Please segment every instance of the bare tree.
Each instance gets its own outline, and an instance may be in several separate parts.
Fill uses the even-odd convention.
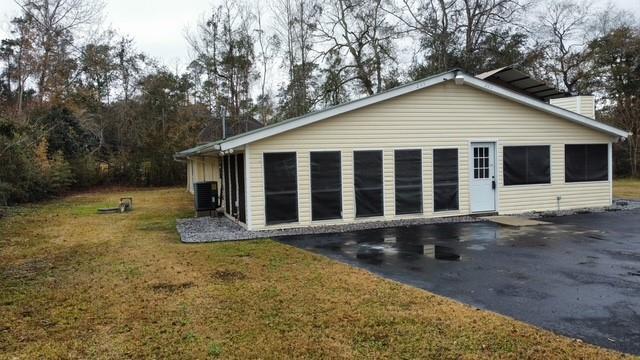
[[[260,94],[258,98],[258,103],[260,114],[260,121],[265,125],[268,121],[268,116],[270,115],[271,111],[270,95],[267,93],[266,84],[270,68],[274,60],[280,44],[278,37],[274,34],[269,35],[263,24],[263,8],[259,5],[257,5],[256,16],[257,25],[256,30],[259,48],[259,60],[261,64],[261,71]]]
[[[38,35],[36,45],[39,49],[39,55],[37,61],[37,81],[38,90],[41,101],[53,85],[47,83],[55,81],[59,71],[64,72],[65,59],[68,55],[69,48],[73,43],[72,39],[74,31],[99,19],[104,5],[100,0],[17,0],[18,5],[32,22]]]
[[[381,91],[383,87],[383,72],[388,61],[395,58],[392,41],[395,35],[386,19],[387,14],[382,8],[382,0],[369,1],[365,0],[352,1],[342,0],[326,1],[321,24],[319,28],[320,36],[325,42],[329,43],[329,49],[324,53],[331,56],[349,59],[333,70],[343,80],[335,86],[340,86],[354,80],[358,81],[359,85],[366,94],[371,95]]]
[[[474,53],[478,48],[482,39],[488,35],[499,35],[499,31],[505,27],[514,25],[520,11],[525,8],[525,4],[517,0],[462,0],[462,4],[460,20],[458,28],[464,32],[464,46],[465,58],[471,59]]]
[[[545,50],[547,61],[547,71],[555,77],[556,85],[565,89],[570,92],[576,92],[578,83],[588,76],[589,69],[588,64],[589,58],[585,46],[588,38],[587,26],[593,19],[592,3],[570,0],[548,1],[544,3],[537,17],[537,23],[534,27],[534,32],[545,45]]]
[[[482,65],[484,55],[482,51],[488,38],[497,38],[507,43],[514,30],[520,27],[520,16],[530,4],[529,0],[402,0],[387,12],[401,21],[405,32],[418,35],[420,52],[424,54],[427,62],[427,72],[443,71],[455,66],[460,66],[469,71],[478,71]]]
[[[282,107],[281,112],[283,117],[292,117],[301,115],[309,111],[314,105],[317,100],[312,88],[312,84],[317,65],[316,49],[314,49],[320,11],[320,6],[316,0],[275,0],[273,4],[273,10],[275,18],[275,29],[279,39],[284,43],[284,61],[283,66],[286,70],[288,75],[288,82],[281,88]]]

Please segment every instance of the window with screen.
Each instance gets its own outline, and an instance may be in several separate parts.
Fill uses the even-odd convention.
[[[458,149],[434,149],[433,154],[433,180],[434,202],[434,211],[438,211],[459,210],[458,180]]]
[[[296,154],[293,152],[288,153],[264,153],[264,159],[265,207],[266,224],[268,225],[298,221],[297,174]]]
[[[321,220],[338,219],[342,217],[342,192],[341,169],[341,153],[337,151],[335,152],[310,152],[311,172],[311,188],[312,210],[312,220]]]
[[[356,206],[356,217],[382,216],[384,214],[383,205],[383,162],[382,151],[354,151],[354,182]]]
[[[231,213],[230,188],[229,165],[229,156],[225,156],[223,157],[224,177],[224,191],[225,209],[224,209],[227,214],[231,214]]]
[[[604,181],[608,180],[608,170],[609,166],[608,155],[608,144],[582,144],[580,145],[565,145],[565,182],[572,182],[599,181]]]
[[[395,202],[396,214],[413,214],[422,212],[422,161],[421,150],[397,150],[394,152],[395,174]]]
[[[236,156],[232,155],[229,158],[229,162],[230,184],[230,189],[231,213],[233,216],[237,216],[237,190],[236,167]]]
[[[550,146],[505,146],[503,149],[503,180],[505,186],[514,185],[539,184],[546,184],[550,183]]]

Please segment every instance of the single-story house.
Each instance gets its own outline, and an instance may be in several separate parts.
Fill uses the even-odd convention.
[[[250,230],[257,230],[386,220],[452,216],[483,213],[513,214],[522,212],[606,206],[612,203],[612,144],[628,136],[628,132],[594,120],[593,98],[587,96],[569,97],[515,69],[509,67],[476,76],[457,70],[445,72],[374,95],[176,153],[176,159],[187,162],[188,190],[195,181],[218,181],[223,212]]]

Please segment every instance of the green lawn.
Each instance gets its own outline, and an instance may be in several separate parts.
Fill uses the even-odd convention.
[[[181,189],[159,189],[97,192],[72,196],[59,201],[21,208],[0,222],[0,358],[272,358],[295,357],[328,358],[538,358],[619,358],[620,354],[568,339],[493,313],[478,310],[430,293],[382,279],[369,273],[290,247],[267,240],[216,244],[182,245],[175,231],[175,218],[191,215],[192,199]],[[95,209],[106,204],[115,204],[120,195],[133,195],[135,211],[127,214],[97,215]]]
[[[636,200],[640,200],[640,179],[620,179],[614,181],[613,189],[615,198],[631,199]]]

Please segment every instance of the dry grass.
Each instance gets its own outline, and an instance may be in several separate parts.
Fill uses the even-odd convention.
[[[623,179],[615,180],[613,185],[614,197],[617,198],[640,200],[640,179],[626,178],[628,179]]]
[[[118,192],[80,194],[55,202],[26,208],[0,221],[0,358],[271,358],[294,357],[329,358],[565,358],[619,358],[620,354],[577,342],[489,312],[480,311],[453,301],[402,285],[312,254],[270,241],[259,241],[197,245],[181,245],[174,230],[175,218],[190,214],[191,200],[180,188],[146,191],[127,191],[135,200],[135,211],[127,214],[95,215],[96,208],[117,202]]]

